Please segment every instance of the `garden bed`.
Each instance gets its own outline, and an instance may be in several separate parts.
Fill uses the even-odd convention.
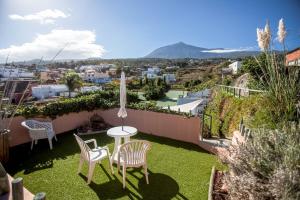
[[[212,169],[209,188],[208,200],[228,200],[229,198],[227,186],[225,182],[225,178],[226,172],[217,170],[216,171],[214,166]]]

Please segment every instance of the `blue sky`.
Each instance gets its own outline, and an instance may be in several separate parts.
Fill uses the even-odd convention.
[[[256,28],[264,26],[268,18],[275,38],[279,19],[284,18],[286,24],[288,35],[286,43],[289,50],[300,46],[300,0],[294,0],[172,0],[123,0],[119,1],[114,0],[8,0],[0,0],[0,28],[1,32],[0,47],[0,61],[6,58],[7,54],[10,54],[10,60],[25,60],[42,56],[46,59],[51,59],[60,48],[65,48],[58,58],[80,58],[100,56],[104,58],[128,58],[141,57],[149,53],[156,48],[181,41],[190,44],[202,47],[212,48],[221,47],[231,49],[248,49],[257,50],[256,35]],[[278,45],[274,40],[274,46],[278,49]]]

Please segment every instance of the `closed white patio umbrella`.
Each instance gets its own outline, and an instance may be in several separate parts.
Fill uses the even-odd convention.
[[[118,112],[118,117],[121,118],[122,118],[122,131],[123,129],[124,122],[123,124],[124,118],[126,118],[127,116],[127,114],[125,106],[126,104],[126,82],[125,73],[123,72],[121,73],[120,86],[120,108]]]

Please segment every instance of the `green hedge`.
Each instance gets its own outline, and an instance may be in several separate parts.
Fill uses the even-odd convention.
[[[17,115],[23,116],[27,118],[39,116],[45,116],[53,118],[66,114],[74,112],[87,111],[91,111],[97,109],[106,109],[115,108],[119,107],[119,91],[99,91],[97,92],[92,92],[80,94],[73,98],[68,98],[55,101],[42,106],[31,105],[22,107],[17,111]],[[176,111],[169,111],[156,106],[154,102],[140,102],[139,98],[137,93],[129,92],[127,94],[127,107],[130,108],[140,110],[147,110],[157,112],[170,113],[175,114],[184,115],[188,116],[188,114],[175,112]]]

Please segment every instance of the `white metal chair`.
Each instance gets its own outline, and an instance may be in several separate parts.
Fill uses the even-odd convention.
[[[101,160],[107,157],[108,158],[110,167],[112,174],[114,174],[114,173],[110,159],[109,160],[110,156],[109,150],[107,146],[102,147],[98,147],[95,139],[85,140],[87,141],[82,140],[80,137],[75,134],[74,135],[79,146],[81,150],[79,167],[78,169],[78,173],[80,173],[82,168],[83,162],[86,161],[87,161],[89,166],[88,175],[87,184],[90,184],[93,174],[96,163],[101,163]],[[90,143],[93,142],[94,148],[92,149],[86,144]]]
[[[121,145],[121,146],[119,150],[118,159],[118,172],[120,169],[120,165],[122,165],[123,184],[123,188],[125,188],[126,184],[126,168],[129,167],[137,168],[143,166],[146,180],[146,183],[149,184],[147,168],[147,160],[146,155],[151,146],[150,142],[143,140],[134,140]]]
[[[26,120],[21,123],[22,126],[28,129],[30,137],[31,137],[32,141],[31,146],[31,151],[33,148],[34,143],[37,144],[38,140],[41,139],[48,139],[50,148],[52,151],[53,146],[52,144],[52,140],[54,137],[57,142],[57,140],[56,135],[53,129],[52,123],[50,122],[42,122],[34,120]]]

